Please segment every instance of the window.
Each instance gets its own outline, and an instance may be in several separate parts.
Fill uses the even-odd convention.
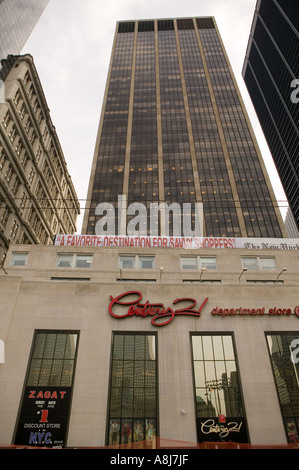
[[[139,268],[144,269],[153,269],[154,267],[154,257],[150,256],[140,256],[139,259]]]
[[[6,154],[3,149],[1,149],[0,154],[0,171],[2,170],[5,164],[6,160],[7,159]]]
[[[25,266],[27,261],[28,255],[28,253],[12,253],[11,264],[13,266]]]
[[[266,336],[272,367],[273,373],[283,420],[287,437],[289,443],[299,442],[299,384],[298,380],[299,372],[299,360],[298,356],[299,332],[288,332],[278,333],[270,332]]]
[[[267,257],[242,257],[242,267],[248,270],[276,270],[277,268],[275,258]]]
[[[15,240],[19,228],[19,224],[14,220],[10,233],[10,240]]]
[[[216,257],[199,257],[195,256],[193,257],[181,257],[181,263],[182,269],[196,269],[200,270],[201,269],[216,270],[217,266]]]
[[[5,128],[7,128],[9,124],[11,121],[11,116],[9,111],[7,111],[3,119],[2,118],[2,123]]]
[[[90,281],[90,278],[86,278],[70,277],[51,277],[51,280],[56,281],[71,281],[75,282]]]
[[[135,279],[131,278],[124,278],[126,279],[121,278],[117,278],[116,282],[131,282],[135,283],[138,282],[156,282],[156,279],[145,279],[139,278]]]
[[[122,269],[127,268],[131,269],[135,267],[135,256],[120,256],[119,259],[119,267]]]
[[[10,209],[6,206],[3,211],[1,215],[0,221],[3,226],[3,227],[7,227],[6,226],[10,213]]]
[[[35,172],[32,167],[29,172],[28,178],[28,182],[31,184],[33,181],[35,174]]]
[[[79,332],[63,330],[37,330],[34,337],[25,383],[14,441],[15,445],[33,445],[39,447],[64,447],[66,443],[68,424],[70,412],[72,390],[75,370]],[[50,433],[43,433],[43,439],[39,438],[40,422],[46,428],[51,429]],[[27,422],[32,423],[28,428],[23,424]]]
[[[243,404],[242,402],[238,371],[232,335],[228,334],[211,335],[207,334],[205,335],[191,335],[195,398],[198,439],[199,442],[211,440],[217,441],[226,440],[231,440],[237,442],[248,442]],[[237,423],[238,432],[231,431],[226,435],[221,435],[221,424],[219,420],[221,416],[232,419]]]
[[[20,202],[20,209],[26,208],[25,207],[27,199],[27,197],[25,193],[26,192],[23,192]]]
[[[43,386],[72,386],[74,367],[78,333],[56,332],[38,332],[35,338],[32,355],[27,380],[27,385],[32,386],[36,385]]]
[[[258,284],[267,283],[265,284],[282,283],[280,284],[284,283],[284,280],[246,280],[246,282],[250,284],[251,283],[256,283]]]
[[[58,254],[57,257],[57,267],[67,267],[90,268],[92,264],[93,255],[74,254]]]
[[[212,257],[200,257],[200,262],[201,268],[205,268],[210,270],[214,270],[217,269],[216,258]]]
[[[154,269],[154,260],[155,260],[154,256],[140,256],[122,255],[120,256],[119,257],[119,268],[122,269]]]
[[[58,254],[57,259],[57,266],[60,267],[70,267],[72,266],[73,258],[74,256],[70,254]]]
[[[183,279],[182,282],[185,283],[221,283],[221,280],[213,279],[200,279],[202,280],[197,279],[193,279],[187,280],[189,279]]]
[[[184,256],[181,260],[182,269],[198,269],[198,262],[197,257],[186,258]]]
[[[76,267],[87,268],[91,267],[92,261],[92,255],[76,255],[76,263],[75,265]]]
[[[107,445],[113,445],[148,440],[157,435],[157,372],[156,339],[155,334],[123,333],[114,333],[113,338],[110,378],[109,405]]]

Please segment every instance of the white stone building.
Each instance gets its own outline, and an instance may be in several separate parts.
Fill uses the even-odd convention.
[[[11,245],[0,278],[0,335],[3,354],[0,366],[0,443],[38,446],[93,447],[147,440],[154,435],[164,439],[197,443],[226,440],[254,445],[281,445],[298,441],[299,397],[298,375],[299,343],[299,273],[298,240],[275,240],[275,248],[244,243],[239,249],[227,239],[218,240],[218,248],[172,248],[176,243],[160,243],[162,239],[157,239],[151,246],[141,247],[141,239],[133,237],[127,247],[112,236],[110,246],[95,246],[97,237],[71,236],[55,246],[27,245]]]

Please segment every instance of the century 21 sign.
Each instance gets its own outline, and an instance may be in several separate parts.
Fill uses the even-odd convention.
[[[202,310],[208,299],[206,297],[199,307],[196,300],[192,298],[178,298],[173,301],[173,305],[178,306],[184,302],[185,306],[178,308],[166,306],[162,303],[151,303],[147,300],[142,303],[142,294],[138,291],[130,291],[119,295],[116,297],[110,296],[110,303],[108,309],[111,316],[118,319],[135,316],[145,317],[149,316],[152,317],[151,321],[152,325],[157,327],[164,326],[172,322],[176,315],[189,315],[197,317],[200,317]],[[125,307],[125,313],[117,313],[116,310],[121,307],[118,306]]]
[[[193,298],[178,298],[173,301],[173,307],[166,306],[162,303],[151,303],[147,300],[142,303],[142,294],[138,291],[128,291],[115,297],[111,295],[108,310],[111,316],[118,319],[135,316],[146,317],[150,316],[152,325],[157,327],[164,326],[172,322],[176,315],[187,315],[196,317],[200,317],[203,308],[209,299],[205,298],[200,304]],[[265,307],[259,308],[245,308],[241,307],[235,308],[224,308],[214,307],[210,313],[214,316],[220,316],[224,317],[229,316],[279,316],[284,315],[289,316],[294,314],[299,317],[299,306],[294,309],[273,307],[266,311]],[[176,309],[174,306],[180,307]]]

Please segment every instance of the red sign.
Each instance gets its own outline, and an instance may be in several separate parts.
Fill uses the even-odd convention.
[[[151,322],[153,326],[159,327],[160,326],[164,326],[170,323],[176,315],[190,315],[200,317],[202,310],[208,299],[207,297],[198,308],[196,308],[197,302],[194,298],[178,298],[173,301],[174,305],[185,302],[188,305],[175,310],[171,307],[165,307],[163,303],[151,303],[147,300],[143,303],[141,303],[142,295],[139,291],[130,291],[119,295],[116,297],[110,296],[111,301],[108,308],[110,315],[118,319],[134,316],[139,316],[144,317],[151,316],[152,318]],[[119,306],[125,307],[125,313],[118,314],[115,310]],[[135,300],[125,300],[125,297],[133,296],[135,296]],[[165,319],[165,321],[160,321],[160,319]]]
[[[293,311],[296,316],[299,316],[299,307],[294,307],[296,309],[275,307],[271,308],[267,311],[265,307],[257,308],[245,308],[241,307],[235,308],[219,308],[217,305],[211,312],[212,315],[225,317],[228,316],[233,316],[237,315],[240,316],[267,316],[265,315],[274,316],[280,316],[284,315],[289,316],[293,314]]]

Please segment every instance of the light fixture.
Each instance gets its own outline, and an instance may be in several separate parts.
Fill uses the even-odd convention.
[[[280,277],[283,272],[287,271],[287,268],[283,268],[279,274],[278,275],[275,282],[277,282],[279,277]]]
[[[239,277],[239,283],[240,281],[241,276],[245,273],[244,272],[248,271],[247,270],[247,268],[243,268],[243,269]]]
[[[208,268],[204,267],[201,269],[201,272],[199,280],[201,280],[201,278],[203,274],[203,272]]]
[[[160,267],[160,279],[161,281],[162,274],[165,268],[163,267],[164,266]]]

